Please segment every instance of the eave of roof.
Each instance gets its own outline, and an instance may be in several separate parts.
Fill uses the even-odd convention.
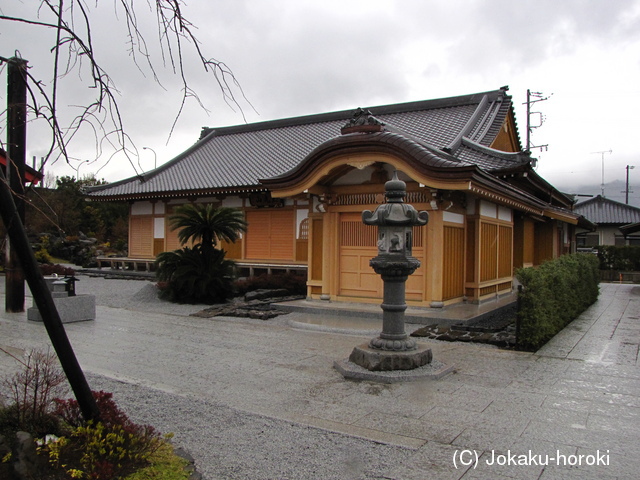
[[[542,199],[556,205],[566,208],[571,209],[575,202],[574,198],[560,191],[544,179],[534,170],[529,152],[523,152],[521,155],[530,157],[528,161],[524,161],[519,164],[514,164],[509,167],[491,170],[492,173],[508,181],[508,179],[515,178],[514,183],[520,188],[527,190],[531,193],[536,191],[540,195],[544,194],[548,198]]]
[[[623,235],[627,236],[640,231],[640,222],[630,224],[621,226],[620,225],[619,229]]]

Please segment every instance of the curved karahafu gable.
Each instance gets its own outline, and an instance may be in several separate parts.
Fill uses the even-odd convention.
[[[271,190],[273,196],[284,197],[299,194],[317,184],[334,169],[346,165],[358,168],[374,162],[382,162],[390,164],[406,173],[418,182],[428,178],[433,186],[446,187],[450,189],[467,189],[471,174],[477,167],[461,164],[449,155],[438,151],[399,134],[387,131],[380,131],[372,133],[349,133],[327,141],[315,149],[295,168],[280,176],[260,180],[261,184]]]
[[[476,195],[507,206],[541,216],[549,215],[548,205],[534,196],[511,185],[476,165],[462,162],[449,153],[433,147],[380,121],[368,112],[358,109],[353,119],[342,128],[342,135],[325,142],[315,149],[293,169],[280,176],[260,180],[261,184],[270,190],[273,197],[290,197],[313,189],[336,170],[344,167],[361,168],[376,162],[386,163],[403,172],[417,182],[436,189],[469,191]],[[528,162],[528,155],[495,151],[494,157],[501,159],[508,158],[514,162]],[[491,154],[491,148],[483,147],[485,154]]]

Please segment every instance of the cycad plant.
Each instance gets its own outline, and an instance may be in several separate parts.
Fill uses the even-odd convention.
[[[225,258],[225,252],[215,247],[219,241],[235,242],[246,229],[247,225],[240,210],[224,207],[216,208],[210,204],[186,204],[176,208],[175,213],[168,218],[171,230],[178,230],[178,238],[183,245],[192,241],[193,247],[186,246],[179,250],[161,253],[156,259],[156,275],[159,281],[165,283],[160,295],[169,300],[184,303],[221,303],[232,295],[234,262]]]

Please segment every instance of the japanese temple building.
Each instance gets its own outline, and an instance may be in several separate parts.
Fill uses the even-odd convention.
[[[242,209],[249,226],[241,241],[224,246],[228,256],[252,271],[283,269],[306,270],[309,299],[380,303],[383,282],[368,264],[377,253],[375,228],[363,224],[361,213],[384,203],[384,185],[396,171],[407,186],[406,202],[429,213],[429,222],[413,231],[413,254],[422,264],[407,282],[407,304],[436,307],[463,301],[480,302],[512,291],[515,268],[532,266],[575,249],[575,228],[584,218],[572,211],[574,200],[556,189],[534,171],[535,159],[521,147],[511,98],[504,87],[497,90],[454,97],[335,112],[219,128],[203,128],[199,141],[175,158],[146,174],[89,189],[88,196],[93,201],[129,200],[130,204],[129,257],[151,259],[161,252],[180,248],[176,232],[170,230],[167,218],[176,206],[188,202],[202,202]]]

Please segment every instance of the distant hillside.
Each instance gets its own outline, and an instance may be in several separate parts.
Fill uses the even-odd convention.
[[[559,190],[568,194],[579,194],[578,203],[586,200],[592,196],[601,195],[601,185],[599,184],[582,185],[578,187],[564,187],[558,184],[554,185]],[[609,183],[605,183],[604,194],[605,197],[625,204],[625,188],[626,186],[624,181],[617,180]],[[640,207],[640,185],[636,185],[630,184],[629,189],[629,205]]]

